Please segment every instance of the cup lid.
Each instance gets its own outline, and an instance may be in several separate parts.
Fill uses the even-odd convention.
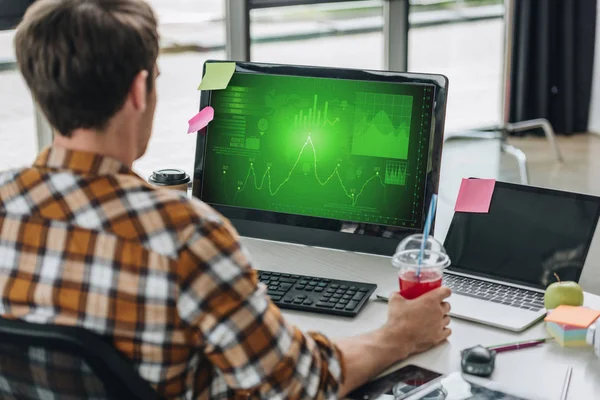
[[[190,178],[185,171],[178,169],[161,169],[159,170],[155,170],[149,178],[149,182],[156,185],[165,186],[169,186],[176,185],[185,184],[190,182]]]
[[[448,255],[441,252],[429,250],[424,250],[421,262],[421,267],[426,268],[447,268],[450,264],[450,259]],[[418,266],[419,264],[419,257],[420,249],[411,249],[398,252],[392,257],[392,265],[397,268],[405,267]]]

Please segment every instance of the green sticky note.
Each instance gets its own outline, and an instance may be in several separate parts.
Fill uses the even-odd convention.
[[[227,88],[228,85],[235,71],[236,66],[235,62],[220,62],[216,63],[206,63],[205,74],[200,85],[199,84],[198,90],[221,90]]]

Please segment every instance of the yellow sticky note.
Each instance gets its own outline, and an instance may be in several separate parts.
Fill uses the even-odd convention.
[[[588,327],[600,316],[600,312],[583,307],[567,306],[563,305],[558,307],[548,315],[545,319],[546,322],[553,322],[562,325],[566,325],[584,328]]]
[[[228,85],[235,71],[236,66],[235,62],[211,62],[205,64],[205,73],[201,83],[198,88],[198,90],[221,90],[227,88]]]

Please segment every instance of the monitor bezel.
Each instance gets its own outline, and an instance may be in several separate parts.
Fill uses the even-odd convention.
[[[442,75],[353,69],[244,62],[236,62],[235,72],[260,74],[358,80],[397,83],[426,84],[434,87],[434,101],[432,113],[432,124],[428,174],[423,205],[423,217],[434,193],[438,193],[442,156],[448,84],[448,79]],[[363,233],[321,229],[312,227],[289,225],[237,218],[229,207],[207,203],[232,221],[240,235],[254,238],[372,254],[391,256],[402,238],[411,234],[422,232],[422,228],[414,229],[397,228],[392,237],[385,237],[385,226],[376,224],[361,224],[368,229],[362,229]],[[205,136],[208,128],[198,131],[195,156],[193,195],[200,198],[197,183],[204,169],[204,157],[206,146]],[[200,111],[210,104],[211,91],[202,91],[200,98]],[[210,60],[203,65],[203,76],[208,63],[231,62]],[[322,219],[324,223],[332,220],[314,217],[314,221]],[[277,216],[283,213],[265,212]]]

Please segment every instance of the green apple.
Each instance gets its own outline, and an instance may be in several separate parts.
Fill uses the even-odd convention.
[[[545,292],[544,303],[545,301],[545,308],[550,310],[556,308],[561,305],[582,306],[584,301],[584,297],[583,290],[578,283],[570,281],[560,281],[559,277],[555,275],[558,281],[548,286]]]

